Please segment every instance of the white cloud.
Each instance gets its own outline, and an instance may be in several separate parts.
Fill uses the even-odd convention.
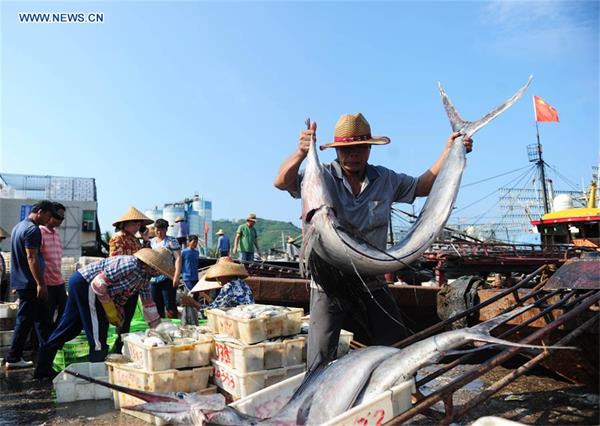
[[[544,49],[549,53],[558,53],[578,48],[589,49],[590,44],[598,45],[598,1],[544,1],[500,0],[486,3],[482,10],[482,19],[485,24],[491,27],[498,36],[497,43],[499,47],[527,48]]]

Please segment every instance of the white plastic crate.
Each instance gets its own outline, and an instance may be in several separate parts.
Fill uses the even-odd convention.
[[[89,400],[112,399],[112,391],[107,387],[91,383],[83,379],[81,379],[62,371],[53,379],[53,383],[56,394],[56,402],[61,403],[85,400]],[[85,363],[75,363],[68,366],[66,369],[79,373],[101,380],[108,381],[108,375],[106,365],[102,362],[93,363],[87,362]]]
[[[213,367],[213,381],[217,386],[230,394],[235,398],[242,398],[267,387],[284,380],[288,377],[288,371],[295,373],[301,371],[305,368],[305,364],[295,366],[244,373],[235,370],[216,360],[211,360]]]
[[[305,339],[301,337],[292,338],[277,342],[263,342],[251,345],[247,345],[240,341],[223,335],[215,335],[214,355],[217,360],[229,367],[243,373],[278,368],[300,364],[305,362]]]
[[[0,347],[10,346],[12,342],[13,334],[13,330],[8,330],[6,331],[0,331]]]
[[[145,371],[141,370],[135,363],[120,363],[106,362],[108,370],[108,376],[110,383],[116,384],[138,390],[153,392],[196,392],[207,388],[209,377],[212,371],[212,367],[200,367],[187,370],[177,370],[173,369],[169,370],[153,372]],[[135,397],[113,390],[114,394],[115,408],[126,406],[141,404],[143,401]]]
[[[295,335],[300,332],[302,322],[301,319],[304,314],[303,308],[287,308],[290,310],[279,315],[267,317],[260,317],[248,319],[231,316],[225,311],[218,309],[207,309],[206,312],[209,328],[214,332],[228,335],[236,338],[247,344],[254,344],[272,338]]]
[[[212,351],[213,341],[212,335],[202,335],[194,343],[179,345],[170,345],[153,347],[140,342],[136,337],[131,334],[126,334],[123,338],[123,355],[135,362],[143,369],[147,371],[158,371],[181,368],[205,366],[210,365],[210,355]]]
[[[414,380],[409,380],[388,390],[372,401],[353,408],[327,422],[322,426],[353,425],[363,425],[367,426],[384,424],[412,407],[411,396],[414,390]],[[234,402],[230,406],[235,407],[243,413],[263,418],[272,417],[285,405],[302,382],[304,375],[300,374]]]
[[[19,304],[17,303],[0,303],[0,319],[16,318]]]

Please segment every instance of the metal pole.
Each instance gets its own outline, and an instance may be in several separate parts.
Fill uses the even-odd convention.
[[[540,174],[542,190],[543,199],[544,213],[545,214],[549,213],[549,208],[548,197],[547,193],[545,172],[544,163],[542,156],[542,147],[540,142],[539,129],[538,123],[536,120],[536,131],[537,143],[538,159],[537,164]]]

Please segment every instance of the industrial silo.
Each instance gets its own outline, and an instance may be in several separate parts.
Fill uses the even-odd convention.
[[[160,218],[162,218],[163,212],[163,210],[157,207],[153,208],[155,209],[149,209],[144,212],[145,215],[152,220],[155,221]]]
[[[179,225],[175,221],[178,216],[185,218],[185,211],[184,207],[177,205],[168,205],[163,208],[163,218],[169,222],[169,227],[167,233],[170,236],[177,237],[179,229]]]
[[[212,205],[211,201],[205,200],[201,198],[195,198],[192,204],[192,209],[198,213],[201,223],[201,238],[204,238],[204,232],[207,227],[208,229],[206,247],[211,248],[212,246],[212,235],[213,231],[212,222]]]

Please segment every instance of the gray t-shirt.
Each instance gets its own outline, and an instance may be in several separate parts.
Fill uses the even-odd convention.
[[[325,181],[333,200],[335,210],[340,224],[354,233],[358,232],[368,242],[381,249],[386,249],[387,233],[392,203],[396,202],[411,203],[415,200],[415,192],[418,179],[404,174],[399,174],[382,166],[367,165],[365,180],[359,194],[354,197],[349,182],[344,178],[340,164],[336,161],[323,165],[325,172]],[[304,170],[301,170],[298,174],[296,191],[290,192],[294,198],[301,198],[300,191]]]

